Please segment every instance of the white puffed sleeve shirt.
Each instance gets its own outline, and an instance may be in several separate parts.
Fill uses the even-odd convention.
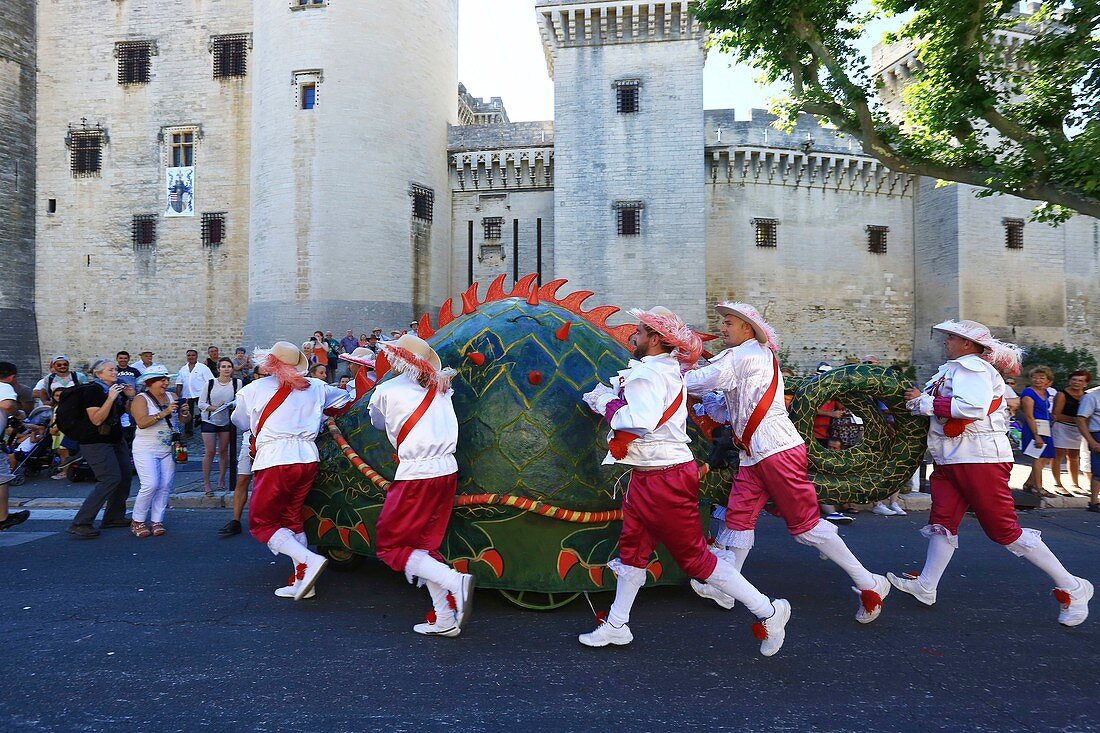
[[[685,393],[678,409],[663,425],[657,426],[664,413],[683,392],[684,386],[679,363],[667,353],[643,357],[641,361],[631,360],[626,369],[619,372],[613,387],[626,404],[613,414],[610,425],[613,430],[630,432],[640,436],[629,444],[626,455],[619,463],[642,467],[672,466],[695,459],[689,447],[690,439],[686,432],[687,400]],[[615,463],[616,459],[609,452],[603,461],[604,465]]]
[[[398,450],[399,462],[394,480],[423,479],[449,475],[456,472],[458,467],[454,454],[457,448],[458,424],[452,401],[454,391],[450,389],[443,393],[437,393],[427,410],[408,434]],[[391,444],[397,447],[397,436],[406,422],[425,399],[428,391],[405,373],[376,385],[368,404],[370,419],[375,428],[385,431]]]

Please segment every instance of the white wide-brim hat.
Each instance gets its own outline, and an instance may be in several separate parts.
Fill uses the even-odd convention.
[[[364,347],[358,347],[349,354],[340,354],[338,358],[342,360],[360,365],[369,369],[374,369],[376,356],[375,352],[368,348]]]
[[[168,372],[166,367],[158,365],[151,367],[138,377],[136,381],[139,384],[144,384],[153,379],[160,378],[165,378],[170,380],[175,378],[176,374]]]
[[[440,392],[446,392],[450,387],[452,378],[456,373],[454,369],[442,367],[441,359],[426,341],[410,333],[408,333],[393,341],[381,343],[382,354],[395,371],[406,374],[415,379],[426,378],[429,385]]]
[[[304,352],[292,343],[284,341],[278,341],[268,350],[256,353],[261,358],[264,356],[269,355],[281,362],[293,368],[300,373],[304,374],[308,371],[309,365],[309,360]]]
[[[1008,374],[1018,374],[1022,365],[1023,349],[1015,344],[1003,342],[993,337],[989,328],[976,321],[964,319],[959,321],[948,320],[932,326],[932,330],[940,333],[951,334],[971,341],[983,348],[982,358],[989,362],[998,369]]]
[[[757,341],[766,346],[774,352],[778,350],[778,338],[774,330],[764,319],[754,306],[746,303],[725,301],[716,304],[715,308],[721,315],[732,315],[748,323],[752,328]]]

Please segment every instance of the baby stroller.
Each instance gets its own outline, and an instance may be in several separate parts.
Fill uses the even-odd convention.
[[[14,434],[33,427],[41,428],[43,433],[41,439],[35,443],[27,454],[13,470],[14,479],[10,482],[13,487],[24,484],[27,477],[33,477],[52,468],[54,458],[48,429],[52,422],[52,410],[48,407],[39,407],[32,411],[30,415],[25,418]]]

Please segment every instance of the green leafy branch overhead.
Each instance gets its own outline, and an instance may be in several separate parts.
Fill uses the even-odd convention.
[[[1100,218],[1100,23],[1100,0],[1082,0],[1071,5],[1044,1],[1036,14],[1020,15],[1018,2],[983,0],[878,0],[869,10],[858,0],[700,0],[695,14],[711,33],[711,44],[758,69],[767,83],[779,83],[785,90],[773,110],[789,125],[801,111],[824,119],[860,141],[864,150],[894,170],[981,187],[980,195],[1004,193],[1040,202],[1033,214],[1037,220],[1056,222],[1068,219],[1074,211]],[[896,18],[899,28],[884,40],[897,50],[890,58],[910,56],[902,71],[901,84],[873,75],[868,60],[858,47],[869,23],[885,18]],[[899,104],[884,105],[883,94],[900,93]]]

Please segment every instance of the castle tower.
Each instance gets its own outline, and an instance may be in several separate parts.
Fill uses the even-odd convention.
[[[314,330],[405,326],[427,306],[440,303],[450,291],[450,205],[447,151],[447,124],[457,122],[457,0],[412,0],[386,4],[384,10],[366,2],[283,4],[273,11],[271,3],[258,0],[254,6],[255,73],[253,89],[249,296],[245,343],[264,344],[281,337],[299,343]]]
[[[36,47],[35,36],[35,2],[31,0],[16,0],[0,4],[0,193],[0,220],[0,250],[4,275],[0,288],[0,323],[4,324],[4,338],[0,340],[0,360],[15,362],[19,370],[22,383],[33,384],[41,367],[38,363],[38,338],[34,313],[35,255],[35,84]]]
[[[601,301],[627,307],[664,304],[698,327],[705,323],[706,255],[704,158],[700,153],[703,143],[703,98],[704,32],[689,13],[690,2],[643,3],[610,1],[538,0],[536,9],[550,73],[555,82],[555,156],[554,277],[570,278],[576,285],[596,291]]]

